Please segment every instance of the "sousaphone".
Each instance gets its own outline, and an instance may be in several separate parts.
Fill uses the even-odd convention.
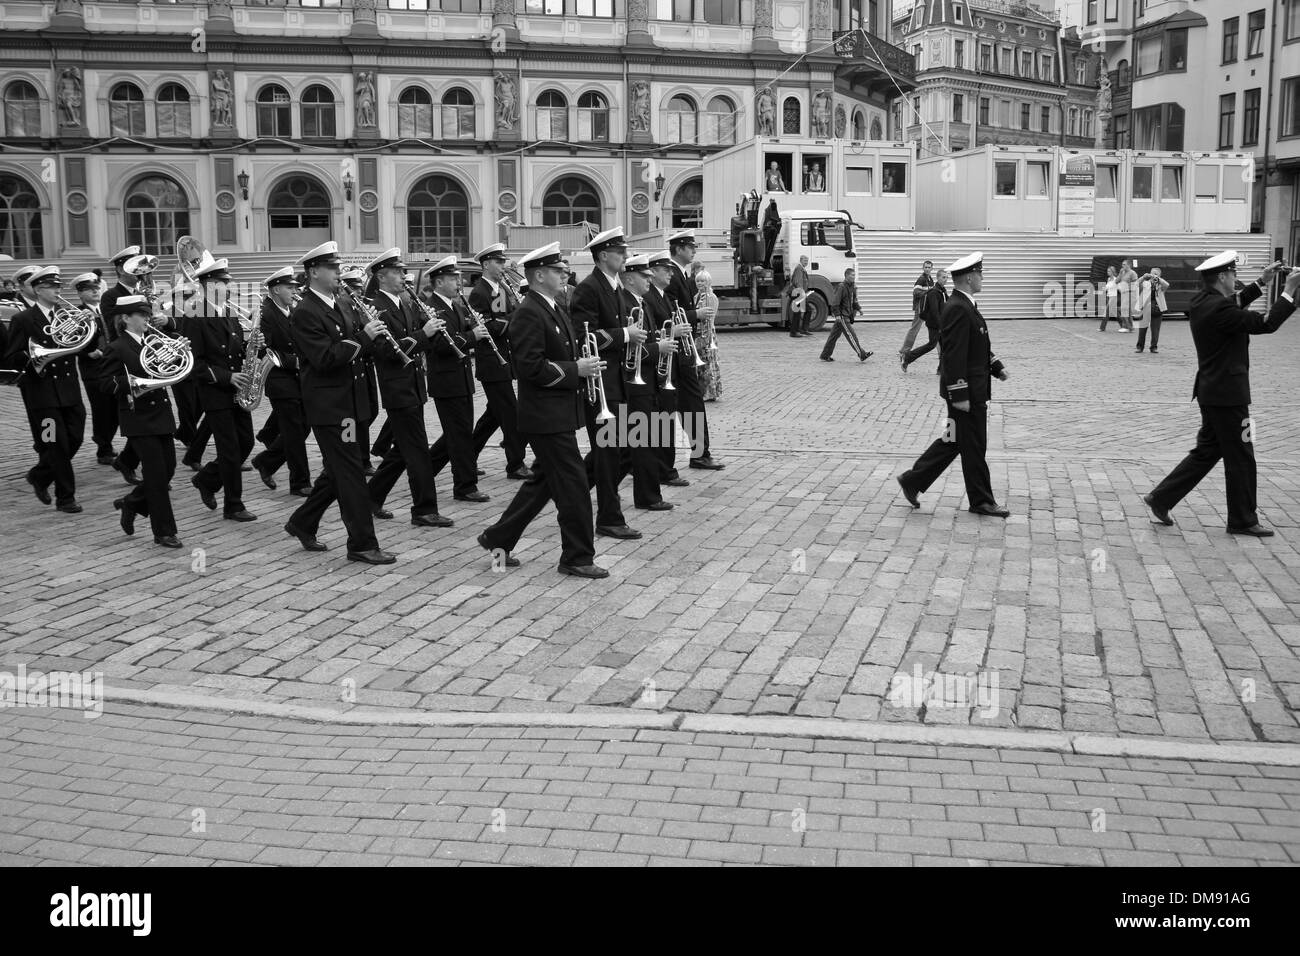
[[[215,259],[200,241],[189,235],[184,235],[177,240],[175,250],[180,274],[189,285],[198,285],[197,271],[201,268],[212,263]]]

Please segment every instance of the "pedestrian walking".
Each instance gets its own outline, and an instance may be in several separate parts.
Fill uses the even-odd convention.
[[[933,264],[931,260],[925,260],[922,266],[922,272],[915,281],[912,290],[912,303],[913,319],[903,344],[899,351],[900,364],[906,372],[906,355],[913,347],[920,328],[924,323],[922,309],[926,293],[934,286],[934,280],[931,275]]]
[[[862,311],[856,292],[853,268],[845,269],[844,280],[838,289],[832,312],[836,318],[835,324],[820,355],[822,361],[834,361],[833,351],[842,334],[857,353],[860,361],[864,361],[875,353],[863,349],[852,327],[854,316]]]
[[[947,270],[940,269],[934,284],[927,292],[922,301],[921,315],[927,329],[928,339],[926,344],[912,349],[903,355],[902,368],[905,373],[910,364],[938,346],[940,334],[940,320],[948,298],[946,286],[948,278]]]

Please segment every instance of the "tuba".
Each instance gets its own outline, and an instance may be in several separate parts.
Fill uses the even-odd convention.
[[[47,347],[37,344],[31,344],[29,351],[33,367],[39,375],[49,362],[62,357],[80,352],[91,344],[96,334],[96,324],[93,312],[88,309],[75,307],[60,295],[60,306],[53,314],[49,323],[44,327],[44,331],[55,343],[55,347]]]
[[[175,252],[178,262],[178,269],[185,282],[191,285],[197,285],[197,270],[212,262],[214,258],[198,240],[186,234],[178,239],[175,246]]]
[[[181,337],[173,337],[153,331],[144,337],[140,354],[140,361],[148,376],[141,377],[127,372],[128,394],[128,404],[134,409],[135,399],[150,391],[174,385],[185,379],[193,370],[194,360],[189,339]]]

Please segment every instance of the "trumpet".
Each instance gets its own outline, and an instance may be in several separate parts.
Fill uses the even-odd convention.
[[[587,397],[590,404],[599,405],[599,410],[596,416],[596,421],[601,422],[609,420],[615,417],[608,407],[606,400],[602,375],[599,371],[587,379]],[[581,358],[599,358],[598,342],[595,334],[588,331],[588,323],[584,322],[584,338]]]
[[[459,349],[446,328],[445,321],[439,317],[435,311],[419,298],[412,285],[409,281],[405,283],[405,288],[408,294],[421,310],[428,320],[436,320],[441,326],[435,331],[435,335],[442,335],[458,360],[466,358],[466,353]]]
[[[682,338],[682,353],[692,360],[692,366],[698,368],[705,364],[699,356],[694,343],[694,335],[688,331]],[[679,304],[674,311],[673,320],[675,324],[687,323],[688,319],[684,309]]]
[[[402,360],[403,369],[408,366],[414,361],[395,339],[375,306],[351,291],[345,283],[340,283],[338,293],[344,297],[363,318],[366,324],[373,322],[379,322],[381,327],[378,337],[386,339]]]
[[[630,384],[639,385],[645,384],[640,372],[641,364],[647,352],[643,343],[629,343],[626,347],[624,369],[634,374]],[[645,330],[644,311],[642,307],[636,306],[630,311],[628,319],[628,327]]]
[[[185,379],[193,370],[194,360],[189,339],[181,337],[172,337],[154,331],[144,337],[140,354],[140,361],[148,376],[144,377],[127,373],[128,393],[128,404],[134,410],[135,399],[150,391],[174,385]]]
[[[487,327],[483,315],[475,311],[469,304],[467,299],[462,293],[460,297],[463,305],[467,312],[474,321],[475,325],[482,328],[487,334],[486,342],[487,342],[499,363],[503,367],[508,365]]]
[[[717,352],[716,328],[714,320],[710,317],[709,322],[710,342],[707,348],[709,352]],[[706,301],[705,293],[697,293],[694,304],[697,314]]]
[[[54,348],[32,343],[29,350],[32,366],[39,374],[49,362],[81,351],[90,345],[96,334],[96,325],[93,312],[88,309],[75,307],[60,295],[58,301],[62,304],[53,314],[50,321],[42,331],[55,342]]]
[[[659,357],[657,368],[658,375],[665,378],[664,390],[676,390],[673,383],[672,370],[672,362],[675,352],[667,351]],[[660,332],[661,341],[670,342],[674,341],[673,334],[673,323],[670,319],[663,323]]]

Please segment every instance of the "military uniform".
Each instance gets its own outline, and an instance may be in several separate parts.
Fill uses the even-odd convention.
[[[486,407],[474,426],[472,441],[476,460],[494,433],[500,428],[506,459],[506,471],[510,477],[527,478],[527,469],[525,465],[526,444],[519,435],[517,424],[517,403],[514,388],[514,372],[511,364],[508,330],[511,315],[519,302],[504,284],[495,285],[483,275],[477,279],[468,297],[469,306],[483,317],[491,341],[481,340],[475,342],[475,364],[476,376],[484,391]],[[504,245],[496,244],[479,252],[476,257],[480,263],[488,259],[505,259]],[[497,356],[498,351],[505,360],[504,366]]]
[[[476,457],[472,436],[474,420],[473,415],[474,377],[471,365],[474,337],[471,331],[472,324],[459,301],[447,299],[433,291],[431,300],[434,311],[446,324],[446,335],[436,335],[432,341],[428,366],[428,393],[433,399],[443,433],[428,451],[435,475],[450,463],[452,473],[454,497],[459,500],[486,501],[489,497],[478,491]],[[443,259],[430,270],[430,278],[457,272],[455,255]],[[449,343],[449,338],[464,356],[458,356]]]
[[[272,406],[272,416],[277,424],[274,434],[266,436],[269,440],[265,450],[253,458],[253,464],[265,481],[287,462],[291,492],[304,496],[309,493],[311,481],[306,445],[308,428],[304,417],[302,391],[299,379],[300,360],[294,342],[289,315],[268,293],[262,301],[260,327],[268,350],[275,353],[281,363],[269,372],[265,386],[265,396]],[[285,267],[266,279],[268,289],[287,284],[296,284],[292,267]]]

